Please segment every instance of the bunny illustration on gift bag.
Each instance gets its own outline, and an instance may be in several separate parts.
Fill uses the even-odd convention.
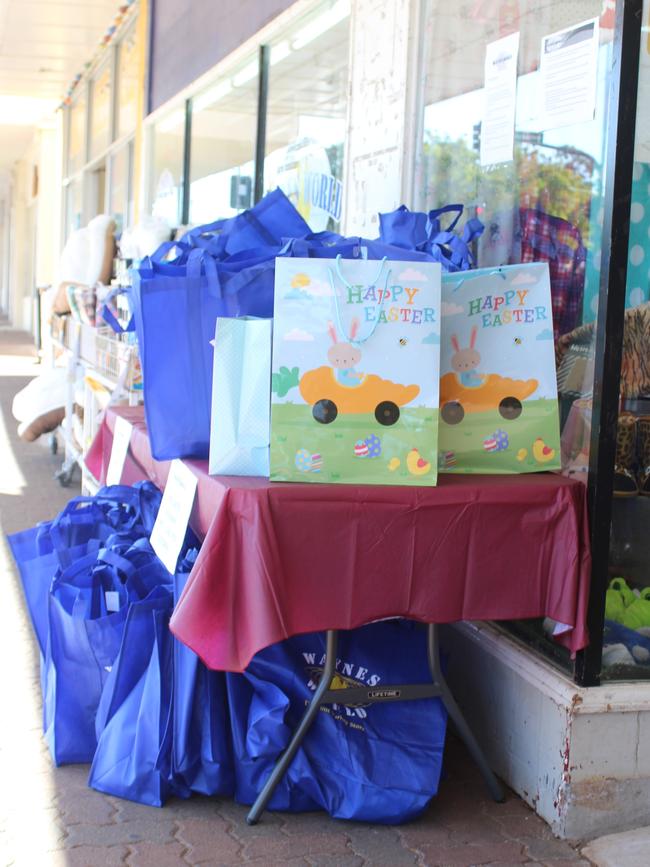
[[[483,383],[484,377],[476,372],[476,369],[480,363],[481,359],[481,355],[475,347],[478,330],[475,325],[471,331],[469,347],[461,349],[457,335],[453,334],[451,337],[451,342],[455,351],[451,361],[452,368],[456,373],[461,384],[465,387],[471,388],[478,387]]]
[[[359,319],[355,318],[351,321],[350,330],[350,342],[339,341],[334,323],[328,320],[328,332],[333,344],[328,351],[328,359],[335,370],[337,381],[342,385],[349,387],[359,386],[365,376],[354,369],[361,359],[361,349],[353,344],[359,329]]]

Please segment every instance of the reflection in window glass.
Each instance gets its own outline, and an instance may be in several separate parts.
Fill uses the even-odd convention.
[[[628,250],[626,298],[623,333],[622,363],[620,387],[621,410],[618,418],[611,528],[610,567],[611,582],[608,590],[603,641],[603,676],[609,679],[650,679],[650,549],[647,538],[650,521],[650,203],[648,195],[650,188],[650,47],[650,2],[644,1],[638,86],[636,129]]]
[[[82,222],[82,184],[78,181],[71,181],[66,188],[66,239],[75,230],[81,228]]]
[[[192,105],[192,121],[189,219],[191,224],[199,224],[230,216],[252,205],[257,105],[258,61],[254,56],[231,75],[221,79],[194,98]]]
[[[170,227],[178,226],[181,214],[182,180],[185,119],[185,108],[177,108],[153,126],[151,142],[151,164],[149,197],[152,215],[166,220]]]
[[[116,230],[118,234],[132,222],[132,152],[133,144],[129,143],[114,154],[111,158],[110,203],[110,212],[116,223]]]
[[[86,126],[86,108],[87,102],[83,83],[80,87],[80,92],[75,101],[70,107],[69,122],[69,133],[67,174],[72,175],[86,163],[85,152]]]
[[[135,22],[121,39],[118,48],[117,74],[118,78],[117,123],[116,137],[122,136],[131,132],[135,129],[137,118],[138,80],[138,58]]]
[[[607,98],[613,72],[613,13],[603,13],[602,0],[583,0],[579,4],[545,3],[535,0],[524,0],[517,4],[502,0],[494,4],[474,4],[472,14],[463,16],[438,0],[427,0],[423,45],[426,55],[423,93],[422,142],[416,168],[416,206],[425,210],[461,201],[466,207],[465,218],[479,217],[486,229],[474,247],[477,266],[486,268],[535,260],[549,263],[556,354],[562,357],[558,368],[563,472],[586,482],[589,457],[596,318],[601,266],[601,240],[605,183],[604,160],[607,147]],[[595,104],[580,123],[554,115],[552,102],[545,100],[540,68],[542,38],[590,20],[599,19],[598,41],[591,56],[596,58]],[[481,146],[496,144],[480,140],[490,127],[484,122],[486,45],[515,32],[520,33],[512,158],[492,165],[481,165]],[[536,624],[530,637],[541,636],[541,624]],[[575,45],[581,41],[574,35],[568,43]]]
[[[93,78],[91,86],[91,107],[90,154],[91,159],[102,153],[110,143],[112,102],[111,79],[111,70],[110,63],[106,62]]]
[[[266,149],[264,177],[266,191],[280,185],[315,231],[338,228],[341,216],[343,155],[347,99],[349,34],[349,0],[339,0],[322,6],[271,47]]]

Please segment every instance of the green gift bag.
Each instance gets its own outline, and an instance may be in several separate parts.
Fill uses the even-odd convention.
[[[360,484],[435,485],[437,478],[437,445],[439,380],[441,267],[436,263],[354,259],[277,258],[276,262],[273,346],[270,480]]]
[[[547,263],[531,263],[492,269],[483,269],[444,276],[442,286],[442,321],[440,415],[440,468],[442,472],[509,474],[560,469],[560,439],[549,270]]]

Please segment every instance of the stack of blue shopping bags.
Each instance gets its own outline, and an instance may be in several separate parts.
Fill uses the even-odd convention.
[[[321,634],[299,636],[260,651],[243,674],[210,671],[191,650],[177,641],[168,630],[169,617],[184,588],[197,555],[198,542],[189,529],[174,575],[169,574],[152,550],[149,540],[162,495],[149,481],[132,486],[103,487],[95,497],[75,497],[55,519],[9,537],[40,651],[45,737],[55,763],[91,763],[89,785],[100,791],[159,807],[169,796],[229,795],[248,805],[256,798],[299,721],[323,671],[325,644]],[[294,811],[325,809],[334,817],[390,823],[401,822],[420,813],[438,789],[447,716],[438,698],[415,702],[361,706],[332,705],[323,708],[271,802],[269,808]],[[335,687],[428,680],[426,642],[422,629],[404,621],[384,621],[341,635]]]

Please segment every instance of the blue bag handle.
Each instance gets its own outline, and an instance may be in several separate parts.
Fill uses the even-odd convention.
[[[449,204],[440,208],[429,210],[427,217],[428,235],[440,233],[440,216],[446,213],[451,213],[455,212],[456,216],[445,231],[453,231],[463,213],[464,207],[461,203]]]
[[[199,278],[204,272],[207,279],[208,292],[217,299],[221,299],[223,295],[218,275],[216,262],[212,255],[201,249],[194,249],[189,255],[187,261],[187,278]]]
[[[101,318],[112,328],[115,333],[120,334],[135,331],[135,317],[132,315],[126,327],[122,326],[108,305],[113,298],[125,290],[121,287],[114,287],[107,295],[104,299],[100,312]]]
[[[228,222],[228,218],[217,220],[213,222],[194,227],[186,232],[179,241],[190,246],[199,247],[205,247],[214,237],[215,233],[222,233],[224,228]],[[203,235],[212,235],[212,238],[204,238]]]
[[[147,258],[156,263],[177,264],[181,264],[191,250],[191,246],[182,239],[181,240],[164,242],[157,248],[151,256]],[[176,248],[179,250],[179,255],[170,261],[166,259],[167,254]]]

